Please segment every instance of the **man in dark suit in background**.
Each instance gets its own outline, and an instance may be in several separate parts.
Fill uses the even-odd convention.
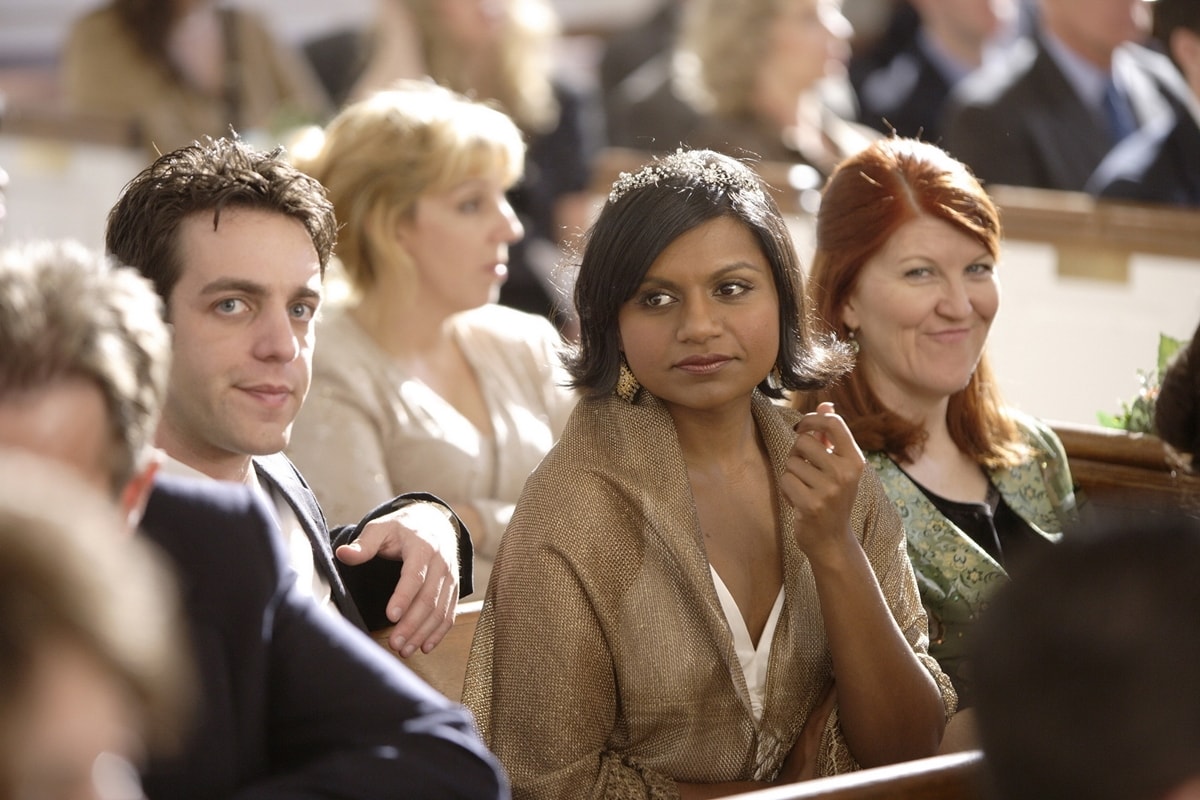
[[[262,152],[235,138],[197,143],[163,155],[130,182],[108,216],[106,248],[119,262],[134,266],[153,282],[173,329],[172,372],[156,443],[167,455],[166,471],[245,483],[265,492],[274,508],[302,587],[364,629],[374,630],[396,623],[388,642],[402,655],[431,650],[450,628],[460,590],[470,592],[472,553],[469,535],[449,508],[427,494],[405,494],[377,509],[363,509],[363,520],[330,530],[311,490],[282,452],[309,387],[316,318],[322,299],[322,279],[336,240],[334,213],[322,186],[287,163],[281,151]]]
[[[1004,49],[1017,34],[1018,26],[1028,24],[1016,0],[912,0],[898,5],[889,29],[899,31],[911,25],[911,31],[898,47],[887,36],[881,44],[881,52],[856,53],[849,65],[850,78],[860,104],[859,120],[885,133],[895,132],[903,137],[917,137],[936,144],[941,140],[940,122],[946,101],[954,86],[985,63],[1003,57]]]
[[[1137,43],[1149,27],[1144,0],[1040,0],[1039,29],[1032,38],[1018,43],[1003,63],[977,71],[954,88],[943,124],[944,147],[964,162],[985,182],[1080,192],[1098,164],[1118,141],[1149,122],[1171,112],[1171,101],[1186,94],[1186,88],[1169,59]]]
[[[1190,90],[1190,103],[1181,98],[1172,103],[1172,114],[1160,117],[1125,139],[1107,155],[1084,188],[1090,193],[1109,198],[1200,207],[1200,53],[1200,0],[1155,0],[1153,34],[1184,77]]]
[[[0,447],[23,449],[60,462],[115,499],[128,520],[166,552],[177,572],[201,683],[196,718],[177,757],[150,762],[143,775],[149,796],[177,800],[266,797],[412,798],[417,797],[506,798],[508,793],[500,769],[477,735],[467,712],[443,698],[344,620],[317,607],[297,586],[270,511],[257,491],[235,484],[159,476],[152,441],[166,389],[171,344],[153,288],[132,269],[115,268],[81,247],[39,243],[0,252]]]

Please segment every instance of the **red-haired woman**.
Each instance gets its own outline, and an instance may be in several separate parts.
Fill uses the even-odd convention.
[[[967,167],[930,143],[895,137],[880,140],[840,164],[823,191],[810,284],[814,308],[830,333],[857,344],[857,367],[829,389],[795,396],[797,406],[808,411],[824,400],[833,402],[878,473],[905,526],[909,551],[930,621],[930,651],[951,678],[960,696],[960,709],[971,705],[972,693],[964,637],[992,593],[1027,556],[1057,539],[1075,509],[1073,486],[1062,444],[1048,426],[1004,404],[984,352],[989,330],[1000,303],[997,269],[1001,232],[997,208]]]

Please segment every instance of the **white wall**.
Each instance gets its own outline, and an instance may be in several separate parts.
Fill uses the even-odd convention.
[[[1011,241],[1005,243],[999,272],[1002,289],[1001,310],[990,337],[989,351],[1005,396],[1018,407],[1043,418],[1095,424],[1098,412],[1119,413],[1122,402],[1130,402],[1139,390],[1138,372],[1155,369],[1160,332],[1182,339],[1190,338],[1200,320],[1200,262],[1145,255],[1133,256],[1128,284],[1056,276],[1053,249],[1046,245]]]

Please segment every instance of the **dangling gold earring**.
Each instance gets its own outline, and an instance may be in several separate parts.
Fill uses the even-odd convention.
[[[766,379],[767,386],[774,390],[779,391],[783,389],[782,374],[778,365],[775,365],[769,373]]]
[[[847,337],[852,356],[857,357],[860,351],[860,345],[856,337],[857,331],[854,329],[848,329]]]
[[[640,384],[632,372],[629,368],[624,356],[622,356],[620,369],[617,381],[615,387],[615,393],[627,402],[632,404],[641,388]]]

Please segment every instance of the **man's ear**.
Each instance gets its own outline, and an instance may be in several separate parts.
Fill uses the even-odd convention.
[[[120,509],[126,520],[130,531],[136,531],[144,513],[155,478],[161,463],[156,450],[153,455],[148,458],[143,466],[121,490],[119,499]]]

